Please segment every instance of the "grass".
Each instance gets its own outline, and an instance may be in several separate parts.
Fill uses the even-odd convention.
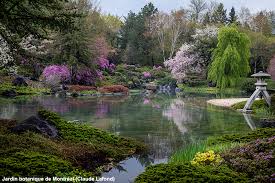
[[[183,84],[180,84],[177,86],[185,92],[192,93],[196,93],[213,94],[221,94],[219,93],[226,94],[234,94],[242,92],[239,90],[241,89],[235,88],[228,88],[221,91],[221,90],[215,87],[209,87],[206,85],[191,87],[188,86]]]
[[[210,145],[206,142],[208,141],[198,141],[200,142],[193,143],[185,147],[178,151],[169,159],[169,163],[176,164],[188,163],[189,162],[193,159],[198,152],[205,152],[211,150],[212,150],[216,153],[221,153],[233,148],[237,147],[243,144],[244,143],[234,142],[228,142],[220,144]]]
[[[169,159],[169,163],[178,164],[184,163],[186,162],[190,162],[194,157],[197,152],[204,152],[206,149],[206,142],[204,141],[198,141],[200,142],[193,143],[183,148],[177,152]]]

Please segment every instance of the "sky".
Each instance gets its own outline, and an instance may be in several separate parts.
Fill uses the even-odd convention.
[[[159,10],[167,12],[178,9],[182,7],[184,8],[188,8],[190,0],[99,0],[100,5],[103,13],[117,15],[121,17],[126,16],[131,9],[134,12],[139,12],[140,9],[145,5],[150,2],[152,2]],[[275,0],[216,0],[216,2],[222,2],[225,6],[225,8],[230,10],[233,5],[237,11],[238,10],[243,6],[249,8],[251,12],[257,12],[261,10],[275,10]]]

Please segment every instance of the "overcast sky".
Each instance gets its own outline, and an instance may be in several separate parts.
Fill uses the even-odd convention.
[[[190,0],[99,0],[102,11],[102,12],[107,14],[109,13],[115,15],[122,16],[126,16],[131,9],[134,12],[138,12],[144,5],[150,2],[151,2],[160,10],[168,12],[171,10],[179,9],[181,7],[188,8]],[[269,10],[275,10],[275,0],[216,0],[216,2],[222,2],[225,6],[225,8],[229,9],[227,12],[231,9],[232,5],[233,6],[238,10],[243,6],[247,7],[252,11],[250,12],[255,12],[266,9]]]

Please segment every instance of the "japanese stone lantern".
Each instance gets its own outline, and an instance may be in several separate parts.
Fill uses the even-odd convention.
[[[250,113],[252,112],[251,107],[256,98],[259,97],[260,94],[262,94],[262,95],[269,106],[271,106],[271,98],[268,93],[266,89],[267,83],[264,82],[264,79],[269,78],[271,75],[261,71],[257,73],[250,76],[257,78],[257,82],[255,83],[256,89],[249,99],[246,104],[242,110],[242,112],[246,113]]]

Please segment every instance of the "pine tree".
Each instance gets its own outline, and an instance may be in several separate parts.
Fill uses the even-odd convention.
[[[237,28],[233,26],[229,27],[224,27],[220,29],[218,36],[218,43],[217,47],[214,51],[213,56],[213,60],[209,70],[208,77],[209,80],[217,83],[217,86],[221,89],[225,89],[223,88],[235,86],[242,77],[246,77],[250,70],[249,62],[250,54],[250,41],[247,35],[243,33],[238,32]]]
[[[210,14],[208,11],[204,16],[203,23],[205,25],[210,24],[211,23]]]
[[[229,23],[233,23],[237,22],[237,16],[235,10],[235,9],[236,8],[232,7],[230,12],[229,15],[229,21],[228,19]]]
[[[225,24],[227,21],[226,9],[224,9],[224,6],[221,2],[215,10],[213,14],[211,20],[212,18],[212,23],[216,23]]]

